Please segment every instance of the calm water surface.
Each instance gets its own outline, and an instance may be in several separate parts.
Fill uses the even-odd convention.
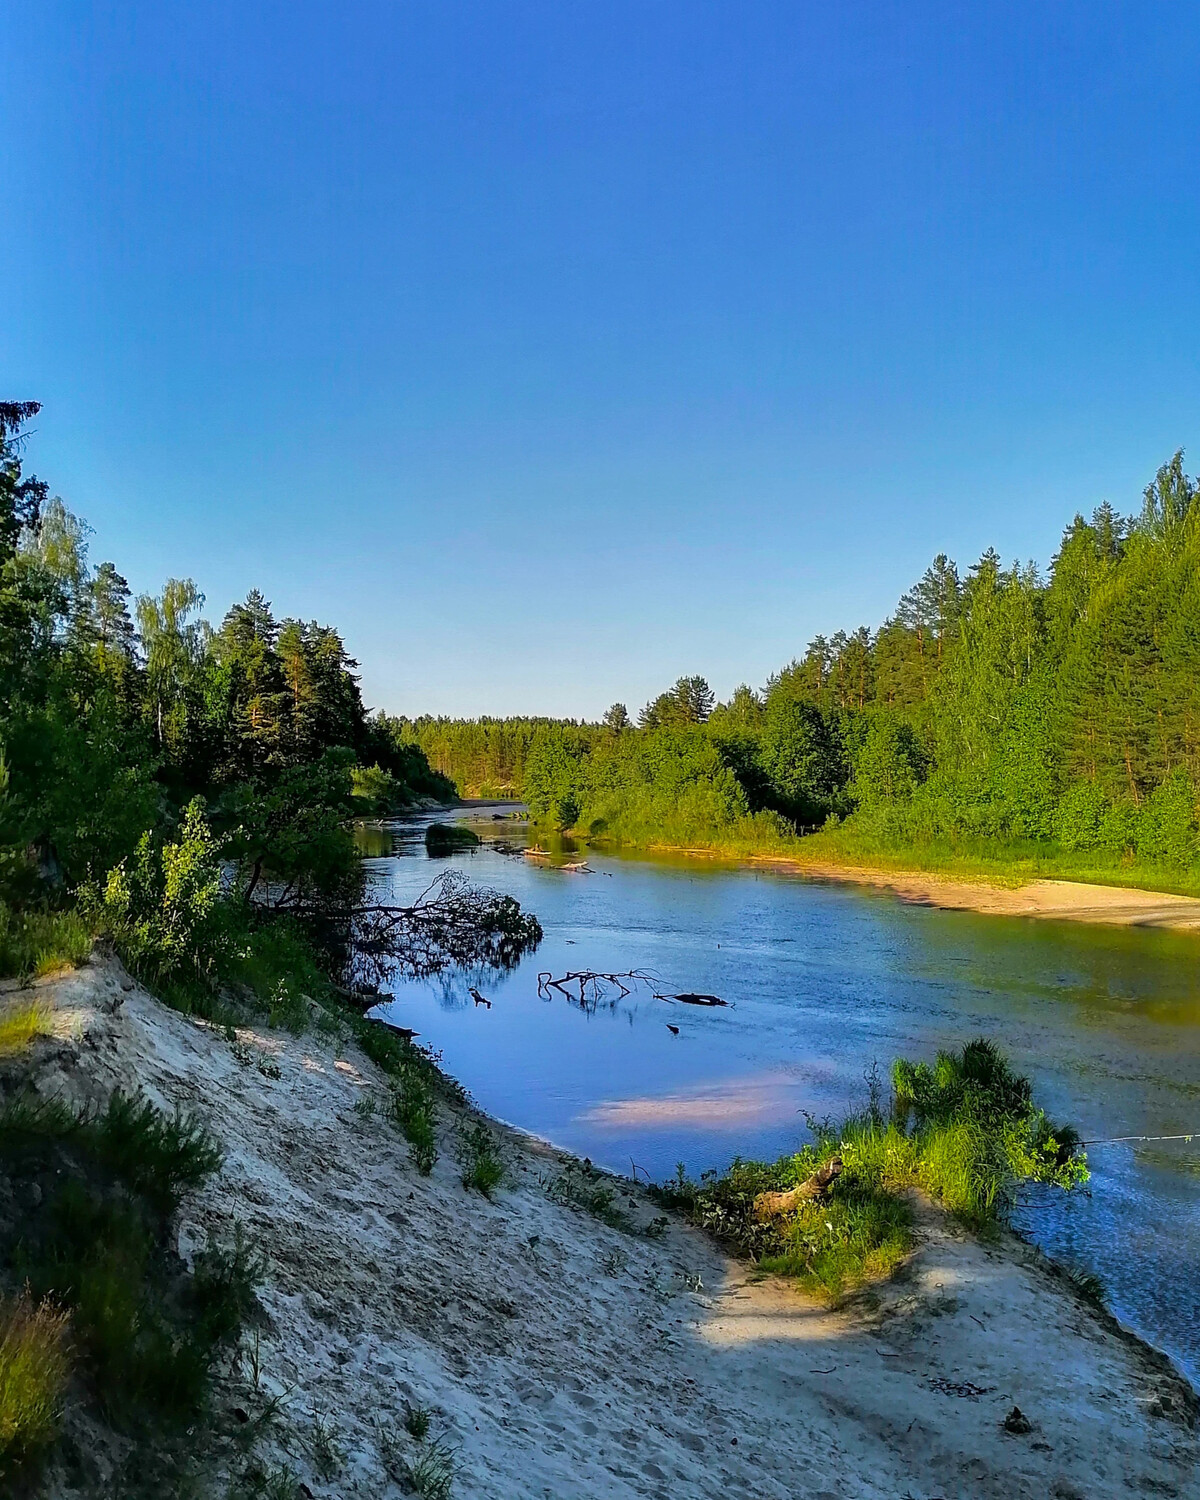
[[[1086,1138],[1200,1130],[1200,940],[1192,936],[958,913],[907,905],[884,893],[683,861],[588,856],[593,874],[568,874],[486,846],[448,861],[427,859],[420,818],[387,833],[366,832],[374,879],[410,897],[448,864],[515,896],[541,919],[547,939],[516,972],[483,984],[493,1008],[475,1008],[461,979],[398,986],[393,1012],[443,1054],[446,1066],[491,1113],[619,1172],[639,1168],[662,1180],[682,1161],[690,1172],[724,1167],[735,1155],[777,1157],[805,1139],[803,1112],[837,1115],[865,1101],[864,1069],[902,1054],[921,1059],[983,1033],[997,1040],[1030,1078],[1050,1115],[1074,1122]],[[1089,1189],[1070,1196],[1035,1192],[1020,1210],[1019,1224],[1050,1253],[1101,1275],[1116,1313],[1200,1381],[1200,1140],[1195,1144],[1093,1147]],[[538,971],[652,969],[664,990],[712,992],[731,1001],[730,1008],[706,1010],[653,1000],[645,991],[590,1015],[561,998],[539,999]],[[514,824],[477,816],[472,825],[487,839],[520,843]]]

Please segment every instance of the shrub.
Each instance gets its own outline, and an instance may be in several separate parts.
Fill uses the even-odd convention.
[[[389,1110],[392,1119],[399,1125],[409,1144],[411,1157],[422,1176],[430,1173],[437,1157],[434,1123],[434,1103],[433,1092],[429,1082],[419,1067],[409,1064],[399,1070],[392,1093]]]
[[[1029,1082],[1013,1072],[995,1045],[981,1038],[956,1053],[941,1052],[932,1065],[898,1060],[893,1068],[894,1100],[891,1120],[886,1119],[874,1093],[868,1111],[834,1125],[810,1121],[814,1142],[772,1164],[736,1161],[724,1175],[706,1174],[695,1184],[680,1169],[677,1181],[658,1193],[719,1239],[768,1269],[794,1277],[805,1290],[828,1299],[891,1274],[912,1246],[912,1216],[904,1192],[919,1186],[966,1223],[981,1228],[1005,1212],[1020,1181],[1039,1180],[1067,1189],[1087,1179],[1086,1164],[1070,1127],[1054,1128],[1033,1102]],[[784,1192],[804,1182],[837,1155],[843,1162],[841,1173],[823,1196],[801,1201],[791,1213],[764,1221],[755,1215],[754,1202],[762,1192]]]
[[[14,1300],[0,1302],[0,1476],[47,1445],[54,1437],[59,1405],[70,1368],[67,1347],[68,1316],[47,1301],[35,1305],[28,1291]]]
[[[434,822],[426,829],[425,844],[427,853],[436,856],[445,856],[462,850],[476,848],[481,842],[479,836],[465,826]]]
[[[204,1415],[212,1367],[256,1306],[253,1288],[261,1267],[240,1236],[229,1250],[209,1244],[190,1274],[174,1253],[170,1217],[185,1193],[199,1185],[220,1164],[220,1151],[200,1125],[185,1114],[166,1115],[141,1097],[115,1093],[102,1110],[73,1110],[61,1103],[19,1096],[0,1109],[0,1167],[14,1187],[17,1209],[10,1222],[0,1221],[0,1261],[27,1284],[34,1299],[50,1297],[70,1311],[76,1355],[111,1420],[139,1430],[149,1416],[160,1422],[196,1424]]]
[[[132,856],[110,871],[102,892],[88,895],[128,968],[157,987],[198,980],[210,986],[223,945],[224,925],[222,921],[220,848],[205,817],[200,799],[194,799],[186,808],[176,841],[159,841],[146,831]]]

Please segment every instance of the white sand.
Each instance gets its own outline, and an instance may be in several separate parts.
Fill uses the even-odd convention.
[[[1200,1496],[1194,1396],[1164,1362],[1091,1309],[1016,1240],[987,1250],[927,1211],[917,1255],[875,1309],[829,1314],[775,1281],[755,1282],[696,1231],[674,1223],[661,1241],[621,1233],[546,1197],[563,1159],[550,1148],[498,1127],[511,1181],[492,1204],[463,1188],[454,1159],[456,1114],[442,1108],[440,1157],[431,1178],[419,1177],[393,1124],[352,1108],[365,1090],[383,1092],[383,1079],[353,1050],[339,1058],[323,1038],[245,1032],[244,1039],[281,1068],[278,1081],[238,1062],[222,1037],[158,1005],[109,962],[38,986],[55,1007],[60,1040],[39,1042],[40,1089],[101,1097],[115,1085],[143,1087],[156,1102],[195,1109],[228,1151],[220,1176],[183,1210],[180,1238],[184,1254],[240,1221],[269,1258],[262,1299],[271,1320],[260,1346],[263,1386],[287,1396],[272,1459],[290,1464],[315,1496],[382,1497],[405,1493],[391,1476],[419,1449],[400,1424],[406,1401],[433,1409],[432,1435],[456,1449],[455,1497],[518,1500],[649,1497],[775,1500],[887,1497],[1091,1500],[1104,1496]],[[314,1412],[326,1420],[345,1456],[339,1474],[319,1480],[311,1450]],[[1034,1422],[1028,1436],[1007,1435],[1001,1421],[1015,1402]],[[657,1210],[639,1201],[636,1216],[645,1224]],[[243,1403],[234,1378],[221,1399]]]

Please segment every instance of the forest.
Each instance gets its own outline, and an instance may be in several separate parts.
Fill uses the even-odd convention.
[[[435,966],[468,952],[484,958],[533,934],[512,901],[463,888],[440,887],[420,913],[379,910],[364,900],[364,870],[353,837],[353,820],[455,799],[454,789],[394,719],[365,709],[354,662],[335,628],[276,616],[256,590],[212,627],[203,616],[204,597],[190,579],[168,579],[158,594],[135,597],[112,561],[90,563],[88,527],[25,465],[25,437],[37,403],[0,403],[0,974],[31,974],[86,955],[96,937],[115,946],[129,967],[180,1007],[214,1013],[231,985],[281,1013],[401,954],[409,967]]]
[[[1107,504],[1071,521],[1048,568],[1003,561],[992,549],[965,571],[940,554],[880,627],[817,637],[758,691],[744,685],[719,704],[702,677],[687,677],[646,705],[633,722],[624,704],[614,704],[600,722],[400,720],[397,739],[420,747],[462,790],[519,791],[539,822],[594,838],[715,849],[802,848],[830,855],[916,858],[927,863],[972,858],[1095,873],[1142,870],[1185,884],[1200,862],[1196,804],[1200,775],[1200,518],[1197,485],[1177,452],[1146,487],[1140,508],[1124,516]]]

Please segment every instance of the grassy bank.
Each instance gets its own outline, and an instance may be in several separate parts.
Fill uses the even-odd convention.
[[[813,1142],[774,1163],[736,1161],[727,1173],[689,1181],[683,1173],[662,1192],[662,1198],[742,1256],[795,1281],[806,1292],[830,1301],[890,1276],[914,1246],[912,1190],[924,1192],[971,1229],[982,1231],[1003,1219],[1023,1182],[1048,1182],[1067,1190],[1087,1179],[1086,1161],[1070,1126],[1054,1127],[1034,1102],[1028,1081],[1016,1075],[993,1044],[980,1038],[956,1053],[940,1053],[933,1065],[898,1059],[893,1067],[892,1096],[885,1110],[880,1082],[872,1076],[868,1107],[838,1123],[809,1120]]]
[[[900,841],[883,836],[851,819],[797,840],[793,848],[798,862],[928,873],[961,880],[1015,886],[1039,879],[1055,879],[1200,897],[1200,870],[1155,864],[1097,850],[1070,850],[1058,845],[1027,840],[1007,840],[961,837],[954,840]]]
[[[774,820],[759,822],[748,819],[728,826],[673,828],[669,826],[628,831],[622,825],[597,831],[579,826],[569,836],[595,847],[698,856],[729,861],[769,861],[805,867],[928,874],[962,882],[1016,888],[1036,880],[1060,880],[1200,898],[1200,870],[1152,864],[1095,850],[1073,851],[1051,843],[964,837],[951,840],[898,841],[852,819],[805,834],[792,834]]]

